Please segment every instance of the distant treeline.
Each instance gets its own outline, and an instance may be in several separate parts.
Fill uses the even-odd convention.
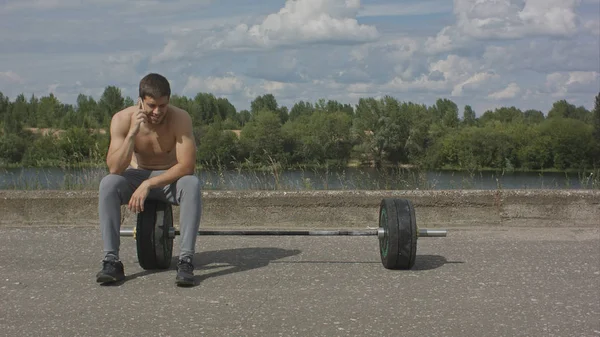
[[[251,109],[238,111],[228,100],[209,93],[198,93],[194,98],[172,95],[171,103],[191,113],[198,149],[198,165],[203,168],[253,168],[344,167],[352,164],[378,166],[407,165],[435,169],[462,169],[541,170],[594,169],[600,167],[600,92],[595,98],[595,109],[591,111],[563,100],[556,101],[549,111],[521,110],[516,107],[506,107],[484,112],[479,118],[468,104],[461,110],[452,100],[441,98],[432,105],[404,102],[389,96],[380,99],[363,98],[354,106],[331,100],[321,99],[315,102],[298,101],[291,108],[280,106],[272,94],[259,95],[251,103]],[[75,105],[61,103],[54,95],[27,98],[22,94],[11,100],[0,92],[0,166],[58,166],[103,165],[109,141],[108,129],[112,115],[123,108],[135,104],[131,97],[123,97],[119,88],[108,86],[98,101],[80,93]],[[47,134],[38,130],[47,128],[62,132]]]

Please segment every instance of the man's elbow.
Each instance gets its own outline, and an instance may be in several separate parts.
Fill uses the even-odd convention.
[[[109,165],[109,173],[112,174],[121,174],[123,171],[123,169],[115,167],[110,167]]]
[[[195,173],[195,162],[191,161],[192,162],[187,162],[182,165],[182,168],[184,175],[194,175]]]
[[[193,165],[191,165],[186,167],[186,174],[189,175],[194,175],[195,173],[195,166]]]
[[[106,165],[107,163],[108,170],[110,174],[120,174],[123,172],[123,168],[115,164],[108,160],[107,159]]]
[[[123,171],[124,170],[116,169],[109,169],[109,173],[112,174],[120,175]]]

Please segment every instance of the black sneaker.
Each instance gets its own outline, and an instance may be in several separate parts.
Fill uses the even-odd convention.
[[[179,286],[190,286],[194,285],[194,277],[193,273],[194,267],[190,258],[188,257],[184,257],[178,261],[177,265],[177,269],[176,284]]]
[[[109,260],[103,260],[103,269],[96,275],[98,283],[110,283],[124,280],[125,278],[124,271],[124,267],[121,261]]]

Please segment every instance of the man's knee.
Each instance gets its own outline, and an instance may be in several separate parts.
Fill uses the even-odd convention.
[[[183,189],[188,190],[191,192],[199,192],[201,188],[201,185],[200,180],[197,176],[193,175],[187,175],[180,178],[179,183],[182,187]]]
[[[104,176],[100,182],[99,187],[100,194],[101,193],[103,193],[115,191],[119,188],[118,187],[127,182],[126,178],[120,175],[114,174],[109,174],[105,176]]]
[[[198,205],[199,206],[201,203],[201,184],[200,180],[197,176],[193,175],[187,175],[180,178],[177,184],[179,192],[178,198],[179,204],[184,200],[189,200],[187,201]]]

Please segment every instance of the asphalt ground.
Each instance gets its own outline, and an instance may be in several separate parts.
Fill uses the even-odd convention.
[[[97,284],[94,276],[101,267],[101,238],[97,228],[5,228],[0,228],[0,336],[363,336],[600,336],[600,229],[594,228],[450,228],[447,238],[419,238],[415,268],[408,271],[390,271],[381,266],[377,237],[198,237],[195,260],[197,285],[188,289],[175,286],[175,261],[170,271],[146,272],[138,266],[134,238],[123,236],[121,253],[127,280],[111,287]],[[176,238],[174,253],[179,252]]]

